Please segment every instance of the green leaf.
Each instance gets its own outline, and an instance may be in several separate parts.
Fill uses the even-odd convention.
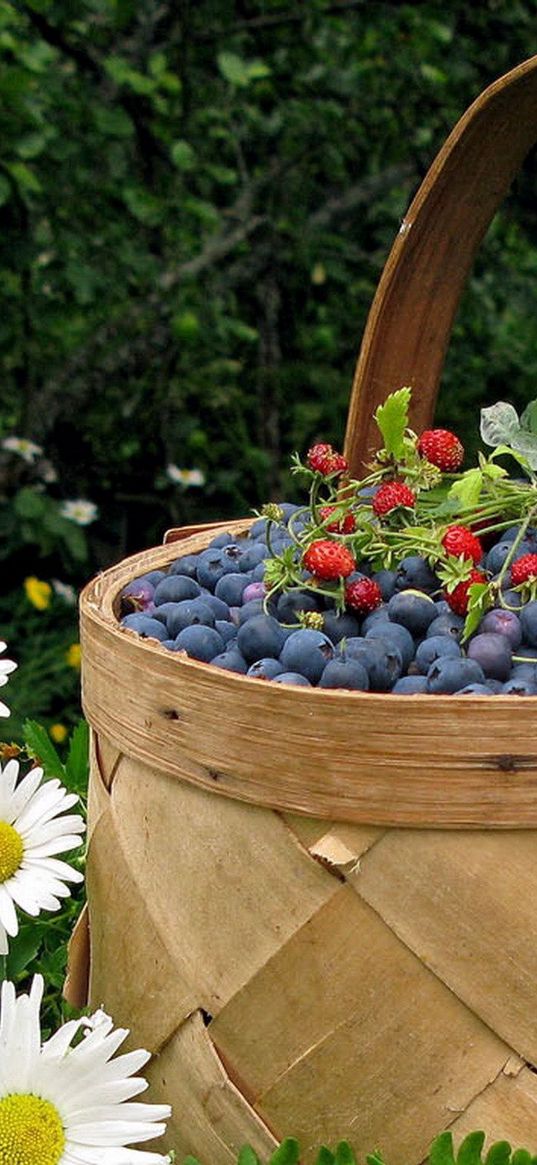
[[[496,458],[503,455],[509,455],[523,468],[527,471],[531,468],[527,458],[508,445],[502,445],[495,448],[489,459],[485,464],[484,471],[487,476],[493,477],[490,471],[491,467],[491,462]]]
[[[472,508],[477,505],[481,493],[483,482],[483,474],[480,469],[474,468],[464,473],[461,478],[454,482],[449,491],[448,497],[457,499],[464,508]]]
[[[533,1158],[531,1154],[527,1149],[519,1148],[513,1152],[511,1160],[511,1165],[532,1165]]]
[[[247,1144],[242,1147],[239,1152],[237,1161],[237,1165],[260,1165],[259,1159],[257,1155],[250,1145]]]
[[[347,1141],[343,1140],[337,1144],[335,1154],[335,1165],[356,1165],[356,1159],[355,1154],[351,1146]]]
[[[184,172],[188,172],[195,168],[196,162],[196,157],[195,152],[191,145],[184,139],[178,139],[173,144],[170,151],[170,155],[173,162],[177,169]]]
[[[72,732],[69,744],[68,754],[65,764],[65,772],[69,788],[77,792],[82,792],[86,789],[89,769],[89,726],[85,720],[81,719]]]
[[[10,173],[19,189],[23,193],[39,193],[42,189],[41,183],[33,171],[22,161],[20,162],[14,162],[6,164],[6,168]]]
[[[35,721],[27,719],[23,726],[24,742],[29,755],[41,764],[47,777],[54,777],[59,778],[63,781],[65,777],[65,771],[62,761],[45,728]]]
[[[384,404],[378,407],[374,415],[375,420],[381,432],[386,451],[397,459],[403,456],[404,450],[404,440],[405,432],[408,426],[408,411],[411,395],[411,388],[405,387],[388,396]]]
[[[14,507],[15,511],[20,518],[29,520],[40,519],[46,507],[46,502],[44,497],[33,489],[29,487],[20,490],[14,498]]]
[[[499,401],[494,405],[481,410],[480,435],[485,444],[494,447],[501,444],[511,445],[513,436],[517,433],[520,427],[518,415],[513,406],[507,402]]]
[[[467,1135],[463,1140],[458,1150],[456,1161],[458,1165],[481,1165],[481,1153],[485,1140],[485,1133],[481,1131],[476,1131]]]
[[[380,1150],[376,1150],[371,1154],[367,1154],[366,1159],[367,1165],[385,1165],[383,1157]]]
[[[492,604],[489,587],[488,583],[475,583],[469,587],[468,594],[469,598],[468,605],[468,609],[465,621],[461,642],[466,642],[478,627],[484,614]]]
[[[452,1134],[448,1131],[442,1133],[434,1139],[429,1152],[429,1165],[455,1165]]]
[[[7,179],[2,175],[0,175],[0,206],[4,205],[8,200],[12,192],[11,186]]]
[[[191,1155],[187,1155],[183,1160],[182,1165],[201,1165],[198,1159]]]
[[[269,1165],[298,1165],[299,1155],[299,1146],[298,1141],[294,1138],[285,1138],[269,1159]]]
[[[152,194],[141,187],[127,187],[123,192],[123,199],[132,215],[145,225],[154,226],[160,222],[163,216],[164,208],[160,200]]]
[[[533,434],[537,434],[537,400],[533,400],[528,405],[522,414],[520,420],[521,427]]]
[[[317,1157],[314,1165],[334,1165],[335,1161],[335,1155],[325,1146],[321,1146],[318,1151]]]
[[[486,1156],[485,1165],[509,1165],[511,1153],[511,1145],[506,1141],[497,1141],[491,1146]]]
[[[18,934],[16,939],[12,940],[7,960],[7,978],[11,980],[17,980],[22,973],[36,957],[41,945],[41,934],[31,927]]]
[[[237,55],[231,52],[223,51],[217,55],[217,62],[219,70],[226,80],[236,87],[245,87],[249,85],[251,77],[247,62]]]

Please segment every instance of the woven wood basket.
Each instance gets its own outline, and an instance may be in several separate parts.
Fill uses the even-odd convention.
[[[284,688],[250,680],[174,655],[118,629],[114,606],[125,582],[176,557],[205,547],[215,527],[172,531],[165,546],[131,558],[89,584],[81,600],[84,708],[93,730],[88,880],[91,950],[88,998],[132,1030],[131,1043],[152,1050],[150,1100],[170,1100],[174,1109],[165,1145],[214,1165],[228,1165],[246,1140],[265,1155],[285,1133],[299,1136],[307,1162],[317,1145],[348,1137],[360,1153],[380,1146],[392,1165],[418,1165],[435,1133],[450,1125],[458,1135],[474,1127],[537,1148],[537,699],[411,697]],[[432,420],[435,392],[460,291],[483,233],[537,134],[537,60],[536,56],[488,88],[458,124],[432,167],[400,228],[370,315],[353,389],[345,451],[355,471],[375,442],[370,416],[389,391],[406,383],[414,387],[414,427],[426,427]],[[84,1002],[89,938],[85,916],[71,941],[70,998]],[[249,522],[224,525],[241,535]]]

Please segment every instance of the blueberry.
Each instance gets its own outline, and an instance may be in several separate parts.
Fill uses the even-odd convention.
[[[204,550],[198,557],[197,564],[197,580],[201,586],[213,592],[218,581],[226,572],[222,559],[223,550],[218,548]]]
[[[274,678],[278,675],[283,673],[284,669],[279,661],[270,657],[265,657],[254,662],[248,669],[248,676],[258,679],[269,680]]]
[[[537,651],[535,646],[530,646],[523,642],[517,649],[516,656],[532,662],[537,662]],[[516,663],[520,662],[517,657]]]
[[[244,591],[251,581],[251,575],[244,573],[235,572],[225,574],[219,579],[215,586],[215,596],[225,602],[228,606],[237,606],[241,605]]]
[[[219,534],[212,539],[209,545],[211,549],[215,548],[220,549],[229,544],[234,543],[235,539],[233,535],[228,531]]]
[[[139,581],[143,580],[149,583],[155,588],[158,584],[163,578],[167,577],[166,571],[158,570],[147,572],[147,573],[137,580]]]
[[[429,593],[439,590],[439,581],[425,559],[418,555],[411,555],[402,559],[397,567],[395,579],[395,591],[397,592],[409,589],[415,589]]]
[[[365,637],[368,641],[372,639],[380,639],[397,647],[401,654],[402,660],[403,670],[406,670],[413,659],[416,651],[414,640],[407,628],[400,624],[389,621],[380,621],[368,630]]]
[[[484,632],[476,635],[470,642],[467,649],[468,658],[476,661],[482,668],[486,676],[495,679],[506,681],[510,675],[512,660],[512,653],[510,644],[505,636],[491,632]]]
[[[225,620],[229,619],[229,605],[221,599],[207,590],[202,590],[199,597],[211,608],[216,619]]]
[[[420,636],[425,634],[428,628],[437,615],[434,603],[426,594],[413,590],[402,590],[394,595],[388,604],[388,613],[391,621],[405,626],[413,636]]]
[[[389,691],[401,676],[403,669],[402,655],[398,647],[382,638],[362,638],[358,637],[347,639],[344,649],[344,657],[358,660],[367,669],[371,691]]]
[[[154,600],[157,607],[164,603],[175,602],[192,599],[200,596],[201,589],[197,582],[186,576],[174,575],[166,576],[157,586],[154,595]]]
[[[191,625],[181,631],[176,640],[177,650],[185,650],[190,657],[205,662],[211,662],[213,658],[224,651],[224,643],[221,637],[213,627],[202,625]]]
[[[484,672],[478,663],[474,659],[444,657],[435,661],[431,666],[427,674],[427,689],[430,694],[452,694],[461,690],[469,684],[475,683],[484,684],[485,680]]]
[[[503,590],[503,601],[507,604],[509,608],[514,608],[518,609],[522,607],[522,598],[520,593],[514,590],[508,589]]]
[[[527,663],[516,663],[512,669],[510,679],[521,679],[533,684],[537,685],[537,670],[536,665],[528,661]]]
[[[260,537],[264,538],[266,534],[267,523],[266,519],[263,517],[256,520],[250,528],[250,537],[254,539]]]
[[[215,622],[215,628],[221,636],[226,645],[236,638],[237,634],[237,629],[236,625],[229,621],[216,619]]]
[[[132,613],[147,611],[150,606],[154,609],[154,593],[155,589],[153,585],[144,578],[134,580],[125,586],[121,592],[120,601],[120,610],[122,616]]]
[[[531,681],[531,680],[520,677],[512,677],[502,685],[502,694],[513,695],[519,695],[534,696],[537,692],[537,683]]]
[[[369,678],[366,668],[357,660],[340,658],[329,661],[324,669],[319,682],[319,687],[327,689],[344,689],[365,691],[369,690]]]
[[[497,542],[488,552],[485,559],[485,569],[494,576],[500,571],[512,549],[512,542],[503,540],[501,542]],[[532,553],[533,548],[530,542],[523,541],[519,545],[513,556],[512,562],[526,554]]]
[[[128,628],[136,632],[143,638],[153,638],[163,642],[171,636],[162,622],[143,613],[135,613],[125,616],[121,621],[121,626]]]
[[[321,605],[320,599],[306,591],[294,590],[279,595],[276,610],[277,617],[281,623],[297,624],[297,615],[300,611],[319,612]]]
[[[278,504],[283,513],[283,522],[287,524],[289,520],[298,510],[303,508],[303,507],[293,503],[284,502],[280,502],[276,504]]]
[[[238,568],[241,572],[248,572],[252,571],[269,556],[268,548],[262,543],[255,543],[246,547],[242,556],[239,561]]]
[[[252,575],[253,581],[257,582],[259,581],[263,581],[265,574],[265,562],[261,561],[255,568]]]
[[[221,562],[225,573],[235,573],[239,571],[241,562],[247,550],[248,545],[245,541],[242,543],[231,543],[223,548],[221,552]]]
[[[392,690],[392,694],[400,695],[423,694],[427,694],[427,679],[425,675],[410,675],[401,677],[395,684]]]
[[[452,636],[446,635],[437,635],[423,640],[416,650],[415,662],[421,674],[426,675],[431,665],[436,659],[450,656],[456,658],[461,656],[461,650],[457,642]]]
[[[432,622],[429,626],[426,633],[426,637],[450,635],[457,643],[460,640],[465,622],[464,618],[452,612],[443,614],[439,614]]]
[[[487,612],[481,622],[479,628],[479,632],[490,632],[502,635],[507,639],[513,649],[519,648],[522,640],[522,630],[520,620],[516,613],[501,608],[497,608]]]
[[[452,613],[449,605],[445,599],[439,599],[435,601],[435,607],[437,611],[438,616],[445,615],[449,615]]]
[[[291,633],[284,643],[280,656],[280,661],[286,670],[302,674],[313,683],[318,682],[328,661],[334,657],[334,648],[329,638],[321,632],[311,629],[301,629]]]
[[[242,603],[244,604],[252,600],[263,599],[266,593],[266,588],[263,581],[252,581],[247,584],[242,596]]]
[[[383,605],[371,612],[364,617],[361,630],[364,637],[370,629],[377,624],[389,622],[389,618],[387,606]]]
[[[237,608],[238,612],[237,617],[240,625],[244,624],[249,620],[256,616],[265,614],[264,599],[254,599],[244,603],[242,607]],[[270,609],[271,613],[274,609],[272,604]],[[232,606],[231,611],[236,610]]]
[[[306,686],[312,686],[307,678],[301,674],[292,672],[283,672],[274,677],[273,682],[285,685]]]
[[[259,614],[242,625],[239,629],[237,636],[237,646],[249,664],[266,656],[278,657],[284,641],[282,630],[277,621],[271,615]]]
[[[533,647],[537,647],[537,600],[533,600],[526,604],[522,609],[520,618],[522,628],[523,638],[527,643]]]
[[[464,688],[457,691],[457,695],[467,696],[467,695],[490,696],[494,694],[491,688],[486,684],[476,682],[467,684]]]
[[[349,613],[338,614],[334,611],[325,611],[324,618],[323,631],[331,640],[333,644],[337,644],[344,638],[360,636],[360,625],[358,619]]]
[[[396,572],[389,570],[380,570],[373,573],[371,577],[378,585],[381,591],[382,598],[384,602],[388,602],[395,592]]]
[[[196,580],[199,561],[199,555],[187,555],[173,561],[170,566],[168,571],[169,575],[182,575]]]
[[[212,665],[222,669],[234,672],[240,674],[246,674],[248,667],[241,653],[236,649],[231,648],[215,656],[211,661]]]

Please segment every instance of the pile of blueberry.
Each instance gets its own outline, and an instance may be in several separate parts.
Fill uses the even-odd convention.
[[[282,518],[267,547],[267,519],[257,519],[244,537],[220,532],[203,552],[178,558],[164,571],[151,571],[127,585],[121,595],[121,625],[148,639],[158,640],[164,648],[228,671],[279,684],[403,694],[537,695],[537,600],[522,603],[519,591],[507,587],[502,594],[506,605],[487,611],[472,638],[461,647],[464,619],[441,597],[442,585],[425,559],[416,554],[402,559],[396,569],[372,572],[367,563],[360,563],[356,579],[370,578],[380,589],[382,601],[365,616],[351,609],[338,613],[333,599],[308,589],[283,592],[265,602],[265,560],[294,544],[285,526],[298,507],[282,502]],[[487,552],[483,565],[490,577],[500,570],[519,532],[514,525]],[[537,552],[537,530],[529,527],[512,562]]]

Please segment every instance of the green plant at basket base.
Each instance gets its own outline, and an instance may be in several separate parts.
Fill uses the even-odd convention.
[[[454,1150],[452,1133],[446,1130],[436,1137],[431,1146],[428,1159],[429,1165],[537,1165],[537,1157],[525,1148],[513,1149],[507,1141],[493,1142],[483,1158],[486,1135],[483,1131],[470,1132],[462,1141],[457,1151]],[[321,1145],[316,1156],[315,1165],[358,1165],[354,1150],[347,1141],[340,1141],[333,1150]],[[265,1165],[297,1165],[300,1160],[300,1146],[295,1138],[285,1138],[268,1160]],[[244,1145],[238,1153],[237,1165],[262,1165],[260,1158],[249,1145]],[[386,1165],[381,1152],[377,1150],[365,1156],[366,1165]],[[183,1165],[200,1165],[198,1159],[190,1155],[183,1159]]]
[[[406,556],[419,555],[430,563],[448,595],[461,583],[468,582],[476,564],[470,557],[448,553],[442,542],[452,523],[463,524],[468,531],[477,526],[482,535],[497,533],[518,522],[521,528],[495,581],[484,576],[470,586],[464,640],[472,634],[486,610],[497,603],[506,607],[501,584],[528,527],[537,517],[537,436],[527,430],[526,452],[521,451],[515,435],[510,445],[508,427],[488,424],[485,414],[483,423],[489,444],[496,445],[489,457],[478,454],[478,465],[464,472],[448,472],[431,462],[420,450],[420,438],[407,426],[411,391],[406,386],[392,393],[374,415],[384,443],[360,479],[352,479],[340,469],[319,471],[315,464],[304,464],[295,453],[292,471],[309,485],[309,503],[294,513],[285,528],[293,543],[277,554],[272,551],[273,534],[282,523],[273,505],[259,511],[267,518],[267,544],[273,556],[265,562],[266,606],[273,595],[283,590],[308,590],[330,596],[341,612],[346,606],[344,577],[323,583],[322,577],[304,578],[305,555],[313,543],[328,539],[349,549],[356,562],[367,561],[375,570],[390,569]],[[371,492],[390,482],[406,488],[407,499],[382,512]],[[523,480],[513,480],[497,459],[509,455],[526,476]],[[537,584],[528,582],[519,586],[523,603],[537,595]],[[532,402],[525,414],[537,430],[537,402]]]

